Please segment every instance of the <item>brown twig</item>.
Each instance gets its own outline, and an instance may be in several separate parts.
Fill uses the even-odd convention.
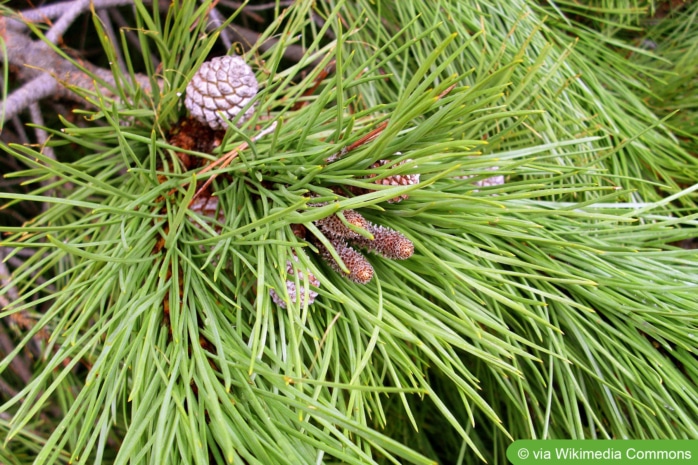
[[[291,6],[296,0],[282,0],[280,1],[274,1],[263,4],[247,5],[244,7],[244,11],[262,11],[276,8],[277,4],[281,7]],[[220,0],[220,4],[231,8],[236,9],[240,8],[243,4],[243,2]]]
[[[375,129],[371,130],[370,132],[348,146],[343,148],[339,151],[326,159],[327,164],[332,163],[340,159],[350,152],[376,139],[385,129],[389,125],[389,120],[386,120],[378,125]],[[454,83],[442,92],[436,99],[440,100],[447,96],[457,86],[458,85]]]
[[[61,56],[44,41],[33,41],[22,31],[8,25],[17,21],[0,16],[0,34],[6,45],[8,62],[18,67],[17,75],[21,81],[29,81],[19,89],[11,94],[5,102],[5,120],[9,119],[23,110],[30,104],[48,96],[62,97],[83,102],[81,98],[68,89],[74,87],[85,89],[94,89],[96,84],[93,75],[107,84],[113,86],[115,82],[112,72],[83,61],[78,62],[87,72],[82,71],[75,63]],[[138,83],[145,91],[150,91],[150,82],[147,76],[135,76]],[[108,97],[115,97],[109,90],[100,86],[100,91]]]
[[[336,69],[336,60],[331,60],[326,67],[322,69],[316,78],[314,82],[312,87],[308,89],[304,92],[302,97],[308,97],[314,94],[317,89],[321,84],[323,80],[327,78],[329,75],[334,73]],[[300,109],[307,105],[310,101],[301,99],[291,108],[295,111]]]
[[[454,83],[445,90],[439,95],[437,100],[440,100],[447,96],[457,85],[457,83]]]
[[[18,21],[15,26],[21,28],[26,27],[22,22],[49,22],[57,18],[66,18],[66,23],[69,27],[68,18],[73,20],[79,15],[89,10],[92,5],[96,9],[101,9],[132,4],[134,0],[94,0],[90,1],[76,0],[71,1],[66,1],[29,9],[18,12],[23,21]],[[67,18],[66,14],[70,14],[73,17]],[[60,22],[59,20],[56,25]]]
[[[327,158],[326,161],[328,164],[336,161],[343,157],[350,152],[361,146],[366,144],[372,141],[378,137],[385,129],[389,123],[389,120],[381,123],[374,129],[367,134],[363,136],[358,140],[348,146],[343,148],[338,152]]]

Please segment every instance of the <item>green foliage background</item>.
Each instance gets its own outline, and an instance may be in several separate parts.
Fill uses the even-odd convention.
[[[20,200],[46,202],[50,207],[26,225],[5,228],[3,247],[36,252],[10,276],[21,296],[0,317],[26,312],[38,321],[31,333],[15,332],[17,348],[0,362],[3,379],[14,383],[10,363],[41,329],[50,333],[32,381],[13,397],[0,394],[1,463],[9,463],[204,463],[505,463],[505,447],[519,438],[698,438],[696,252],[675,245],[696,236],[698,173],[695,120],[698,31],[693,29],[698,3],[649,23],[655,5],[639,2],[301,1],[287,8],[277,7],[259,41],[245,55],[261,83],[256,116],[239,130],[231,128],[219,152],[225,153],[276,121],[276,131],[257,142],[228,167],[201,175],[180,171],[166,132],[184,113],[179,96],[218,38],[204,30],[208,2],[175,2],[164,16],[136,0],[135,28],[145,56],[156,54],[162,66],[144,63],[155,89],[145,94],[115,65],[117,100],[79,89],[97,110],[82,110],[86,125],[61,118],[62,127],[47,128],[60,160],[49,159],[32,146],[4,145],[2,149],[28,167],[10,175],[32,181],[53,180],[29,194],[1,193],[9,208]],[[399,230],[415,243],[415,256],[401,263],[370,256],[376,275],[369,285],[356,285],[331,270],[291,228],[348,208],[358,209],[368,220]],[[321,281],[318,300],[310,306],[275,306],[268,290],[284,290],[286,262],[294,256]],[[371,185],[365,176],[391,174],[369,166],[379,159],[408,160],[399,172],[421,174],[422,184],[344,197],[331,188]],[[230,175],[214,182],[226,219],[220,234],[187,206],[197,183],[214,173]],[[328,166],[324,160],[387,121],[381,136]],[[507,177],[504,185],[479,189],[473,182],[492,176],[492,166]],[[311,96],[304,95],[332,59],[336,69]],[[303,46],[305,57],[289,66],[282,56],[289,45]],[[129,47],[103,39],[106,56]],[[395,205],[385,202],[404,190],[410,199]],[[164,323],[163,300],[170,304],[170,325]],[[270,48],[259,48],[266,38],[277,39]],[[641,40],[658,44],[652,51]]]

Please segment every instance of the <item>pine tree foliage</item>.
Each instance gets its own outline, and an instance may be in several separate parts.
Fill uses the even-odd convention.
[[[11,347],[0,346],[1,463],[322,463],[506,463],[505,450],[512,440],[526,438],[698,438],[696,252],[676,245],[696,237],[698,174],[695,127],[697,46],[696,30],[685,27],[698,13],[698,4],[648,25],[651,8],[643,2],[600,2],[595,8],[579,2],[274,1],[256,41],[232,48],[255,70],[260,86],[254,116],[239,128],[231,124],[214,153],[187,152],[207,163],[235,152],[236,156],[226,167],[183,169],[169,136],[186,111],[182,104],[185,87],[204,59],[221,54],[222,38],[246,12],[211,2],[174,1],[169,8],[136,0],[123,12],[133,23],[116,31],[96,11],[88,14],[114,77],[112,83],[86,69],[98,86],[73,89],[85,105],[44,128],[49,136],[46,145],[2,143],[4,153],[24,168],[4,175],[28,187],[3,190],[3,213],[27,203],[39,204],[39,213],[24,224],[3,223],[2,325]],[[315,222],[342,211],[358,211],[370,224],[396,231],[414,244],[414,256],[399,261],[365,253],[375,273],[366,285],[346,279],[343,264],[328,265],[322,253],[338,254]],[[213,176],[214,216],[189,207],[199,187]],[[394,186],[374,182],[393,175],[419,175],[420,183]],[[16,365],[29,364],[32,378],[24,385]],[[222,15],[225,23],[208,31],[210,12]],[[315,300],[288,296],[287,280],[300,295],[318,294]],[[505,184],[477,184],[497,174],[505,177]],[[641,46],[638,36],[658,43],[657,51]],[[44,37],[43,26],[31,24],[33,35]],[[137,55],[128,44],[133,37],[141,47]],[[303,55],[290,60],[287,51],[300,49]],[[370,233],[354,226],[365,242]]]

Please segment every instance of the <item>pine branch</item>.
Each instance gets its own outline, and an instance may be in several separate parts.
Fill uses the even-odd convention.
[[[0,241],[16,253],[0,295],[10,304],[0,318],[27,312],[52,335],[45,357],[32,358],[30,382],[0,392],[0,427],[8,453],[40,463],[320,463],[497,463],[513,438],[695,438],[697,302],[696,253],[674,245],[693,236],[698,225],[696,163],[643,99],[635,77],[612,70],[653,69],[617,51],[628,47],[609,24],[633,25],[639,8],[626,15],[606,6],[573,5],[587,27],[576,29],[546,2],[478,3],[477,9],[454,3],[301,0],[248,18],[269,20],[245,58],[260,90],[243,108],[250,119],[239,127],[226,123],[221,130],[197,128],[181,109],[190,79],[213,48],[215,37],[204,33],[214,7],[225,18],[225,2],[177,2],[179,8],[156,12],[137,4],[133,33],[142,48],[147,75],[164,79],[155,105],[133,108],[98,99],[80,125],[61,118],[59,127],[46,128],[56,159],[29,143],[3,146],[14,166],[27,166],[6,180],[21,180],[24,191],[0,192],[12,209],[19,201],[50,205],[21,225],[7,226]],[[675,79],[691,83],[693,57],[686,57]],[[677,54],[698,45],[694,32],[684,32]],[[8,356],[0,361],[0,372],[19,382]],[[297,63],[283,60],[289,45],[305,52]],[[197,86],[202,102],[224,87]],[[120,95],[135,102],[137,89],[125,85]],[[21,350],[32,341],[27,336],[6,347]],[[102,40],[111,60],[120,44]],[[681,101],[695,101],[688,85]],[[123,80],[123,70],[114,65],[115,79]],[[272,36],[268,49],[258,43]]]
[[[0,103],[4,106],[4,113],[5,121],[13,118],[31,105],[40,100],[56,94],[57,90],[56,80],[51,76],[46,74],[42,74],[30,80],[14,91],[9,95],[5,101]]]
[[[5,120],[13,117],[25,109],[30,104],[50,95],[84,102],[81,96],[74,93],[71,88],[95,90],[108,97],[116,97],[110,89],[96,83],[95,77],[113,88],[115,80],[111,71],[97,67],[83,60],[70,60],[58,53],[43,40],[33,41],[24,33],[7,26],[11,20],[3,16],[0,20],[0,30],[7,49],[7,61],[18,67],[18,77],[23,81],[27,81],[24,85],[11,94],[5,102]],[[150,82],[146,75],[136,75],[137,82],[147,93],[150,89]],[[72,15],[75,10],[67,10]]]
[[[88,11],[92,7],[97,10],[118,6],[133,4],[133,0],[69,0],[63,2],[55,3],[25,10],[18,12],[21,20],[15,21],[10,27],[14,27],[20,29],[26,28],[26,22],[51,22],[60,17],[60,20],[52,26],[50,35],[46,36],[54,43],[59,38],[78,16]]]

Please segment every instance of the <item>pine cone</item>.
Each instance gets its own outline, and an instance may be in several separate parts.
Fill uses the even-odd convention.
[[[233,120],[255,96],[259,87],[253,71],[240,56],[222,56],[203,63],[201,67],[194,75],[186,90],[185,105],[190,112],[191,116],[215,130],[227,128],[225,121],[217,112],[221,112],[228,120]],[[249,119],[254,112],[254,107],[250,106],[237,122],[238,127]]]
[[[420,181],[420,174],[414,174],[392,175],[375,181],[376,184],[391,186],[402,186],[418,184]],[[388,200],[389,203],[396,203],[408,198],[408,194],[402,194],[402,195]],[[390,160],[380,160],[372,165],[371,168],[378,168],[390,162]],[[407,159],[390,167],[389,169],[393,169],[403,164],[412,160]]]

